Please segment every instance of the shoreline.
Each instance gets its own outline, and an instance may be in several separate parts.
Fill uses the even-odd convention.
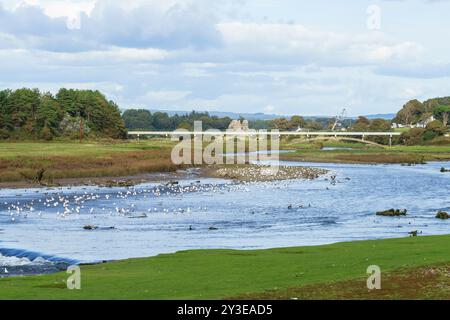
[[[439,266],[449,266],[447,243],[450,235],[435,236],[408,237],[371,240],[358,240],[315,246],[298,246],[251,250],[211,249],[178,251],[174,253],[162,254],[150,257],[108,261],[104,263],[80,265],[83,274],[82,285],[85,290],[77,292],[65,289],[68,275],[64,272],[43,275],[19,276],[0,278],[0,295],[5,299],[22,296],[28,299],[56,299],[67,298],[90,299],[137,299],[175,299],[186,296],[192,299],[226,299],[230,297],[241,299],[248,297],[261,298],[261,296],[273,294],[272,298],[292,288],[303,290],[311,285],[325,286],[336,281],[354,281],[366,276],[368,261],[377,261],[384,272],[394,272],[402,268],[425,268],[432,271]],[[256,262],[262,271],[255,274],[253,268],[241,268],[244,264],[249,266]],[[438,284],[445,287],[446,279],[435,279]],[[206,291],[202,281],[209,281],[211,284]],[[104,290],[115,283],[116,290]],[[436,297],[447,291],[436,290]],[[262,274],[269,283],[259,281]],[[366,287],[362,284],[360,288],[367,294]],[[316,298],[321,298],[320,291],[316,293]],[[427,259],[417,259],[418,254]],[[149,272],[155,268],[161,272]],[[221,276],[217,277],[218,268]],[[137,289],[130,291],[130,286]],[[43,292],[42,287],[49,288]],[[102,280],[98,282],[99,274]]]
[[[38,188],[72,186],[82,186],[113,185],[120,181],[124,185],[163,181],[170,179],[183,179],[177,172],[189,169],[191,166],[177,166],[172,164],[170,156],[172,141],[150,140],[141,142],[110,144],[94,143],[79,144],[71,143],[22,143],[0,144],[1,153],[0,160],[0,188]],[[299,162],[306,162],[324,164],[360,164],[364,165],[389,164],[400,164],[411,165],[434,161],[450,161],[450,146],[395,146],[389,149],[369,148],[349,143],[329,143],[323,144],[336,150],[325,150],[313,148],[310,144],[288,142],[280,146],[280,161]],[[38,178],[42,182],[40,186]]]
[[[35,255],[40,259],[44,259],[46,263],[37,264],[33,264],[32,259],[30,264],[7,266],[0,266],[0,279],[9,279],[36,276],[54,275],[61,272],[65,272],[68,267],[73,266],[86,267],[125,263],[129,261],[147,259],[154,259],[163,256],[172,256],[182,254],[189,252],[230,251],[240,252],[242,253],[255,251],[258,252],[280,250],[287,250],[299,248],[311,248],[309,249],[324,247],[349,244],[350,245],[367,242],[379,242],[411,239],[415,237],[407,236],[402,237],[372,238],[343,241],[337,241],[327,242],[323,244],[305,245],[297,245],[277,247],[266,247],[258,249],[239,249],[219,248],[221,247],[206,249],[202,248],[187,250],[180,250],[158,253],[153,255],[143,256],[133,256],[128,258],[103,260],[101,259],[89,261],[78,261],[68,258],[60,258],[54,261],[45,259],[46,255]],[[418,238],[435,238],[450,237],[450,234],[434,234],[421,236]],[[17,256],[0,254],[0,257],[17,258]],[[8,268],[8,274],[4,274],[3,269]],[[0,248],[0,250],[13,250],[11,249]]]
[[[182,180],[184,179],[188,179],[190,173],[180,169],[173,172],[155,172],[126,176],[116,176],[94,177],[67,178],[61,179],[54,179],[53,184],[45,185],[46,184],[31,183],[26,181],[6,182],[0,182],[0,189],[24,189],[31,188],[36,189],[74,187],[112,187],[129,186],[147,183],[169,182],[174,179]]]
[[[195,167],[177,170],[172,172],[165,171],[144,173],[134,175],[122,176],[88,177],[54,179],[52,184],[47,185],[22,181],[0,182],[0,191],[3,189],[36,189],[74,187],[111,187],[130,186],[148,183],[162,183],[169,182],[173,180],[184,180],[192,178],[218,178],[239,180],[239,175],[230,175],[226,173],[219,174],[215,174],[216,171],[228,167],[225,165],[216,165],[212,166]],[[401,165],[408,166],[423,165],[430,162],[434,162],[438,163],[450,161],[450,159],[435,159],[422,163],[388,162],[372,162],[350,161],[344,161],[337,159],[311,159],[299,158],[295,157],[280,157],[280,161],[305,163],[307,166],[298,166],[298,168],[313,168],[310,164],[342,164],[365,165]],[[271,179],[276,180],[302,179],[306,177],[288,177],[283,179]],[[255,179],[256,182],[271,181],[264,179]],[[237,167],[243,165],[230,165],[229,167]],[[250,181],[245,179],[241,179],[241,181]]]
[[[310,154],[306,153],[302,155],[296,153],[288,155],[280,155],[280,161],[307,162],[319,163],[346,164],[377,165],[395,164],[400,165],[420,165],[425,164],[428,162],[446,162],[450,161],[450,152],[448,155],[444,153],[439,155],[433,154],[419,154],[397,153],[376,154],[366,153],[359,154],[355,153],[346,153],[314,154]]]
[[[303,179],[312,180],[328,172],[327,170],[304,166],[292,167],[280,166],[280,175],[275,175],[264,173],[265,168],[270,168],[269,166],[257,165],[214,165],[212,166],[195,167],[184,169],[179,169],[173,172],[156,172],[127,176],[116,176],[90,178],[86,177],[77,178],[55,179],[51,185],[32,183],[26,181],[8,182],[0,182],[0,190],[5,189],[10,189],[14,190],[21,189],[36,189],[74,187],[130,187],[136,185],[148,183],[167,183],[176,180],[183,180],[199,178],[213,178],[234,180],[242,182],[260,182],[280,180]],[[260,172],[261,176],[255,176],[256,171]],[[252,178],[248,178],[251,174]]]

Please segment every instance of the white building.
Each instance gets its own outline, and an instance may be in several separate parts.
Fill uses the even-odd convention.
[[[433,121],[435,121],[435,119],[433,115],[431,115],[431,116],[425,119],[420,121],[414,125],[410,126],[413,128],[424,128],[430,123]]]

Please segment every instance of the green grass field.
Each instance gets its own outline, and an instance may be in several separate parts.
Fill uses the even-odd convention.
[[[384,274],[393,275],[394,270],[439,265],[450,263],[450,235],[445,236],[416,237],[382,240],[349,242],[323,246],[288,248],[251,251],[219,250],[207,250],[185,251],[148,258],[134,259],[81,267],[81,290],[68,290],[65,283],[68,275],[64,273],[41,276],[0,279],[0,299],[223,299],[231,297],[264,297],[264,293],[284,292],[313,286],[328,286],[333,283],[343,283],[357,279],[365,279],[367,267],[371,265],[378,265]],[[436,295],[447,294],[450,285],[448,277],[432,287]],[[309,298],[321,299],[328,296],[321,290],[316,290],[317,295]],[[366,292],[365,280],[356,282],[362,286],[362,291]],[[397,290],[400,299],[402,287]]]
[[[130,152],[154,150],[162,150],[170,148],[174,144],[168,139],[154,139],[138,142],[134,141],[126,142],[101,142],[88,141],[81,143],[75,141],[55,142],[0,142],[0,159],[8,159],[20,157],[33,157],[70,156],[99,156],[119,152]]]

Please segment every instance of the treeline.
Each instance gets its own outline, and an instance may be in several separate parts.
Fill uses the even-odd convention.
[[[142,109],[137,110],[133,109],[129,109],[124,112],[122,116],[126,127],[129,131],[142,130],[169,131],[179,129],[193,130],[194,126],[194,121],[201,121],[203,130],[213,129],[226,130],[232,120],[232,119],[228,117],[220,118],[216,116],[210,116],[208,112],[200,112],[192,111],[191,113],[183,115],[176,115],[170,116],[166,113],[162,112],[157,112],[151,113],[150,111]]]
[[[124,112],[122,116],[125,123],[126,128],[131,131],[140,130],[173,130],[183,128],[183,129],[192,130],[194,125],[194,121],[202,121],[203,130],[212,129],[226,130],[233,119],[226,117],[211,116],[208,112],[198,112],[194,111],[184,115],[176,115],[170,116],[166,113],[162,112],[156,112],[152,113],[148,110],[142,109],[129,109]],[[281,131],[294,131],[300,129],[314,131],[322,130],[331,125],[329,118],[305,119],[300,116],[293,116],[289,118],[279,118],[271,120],[250,120],[249,125],[250,129],[277,129]],[[349,125],[354,121],[350,120],[346,120],[346,125]]]
[[[404,132],[399,140],[406,145],[436,144],[449,144],[450,142],[449,138],[444,136],[449,132],[448,128],[450,115],[450,97],[443,97],[441,98],[434,98],[421,102],[417,100],[412,100],[406,103],[397,114],[393,122],[404,126],[411,127],[411,129]]]
[[[335,120],[334,118],[326,118],[322,117],[305,119],[304,117],[295,115],[288,118],[284,117],[266,121],[266,129],[277,129],[281,131],[294,131],[298,130],[307,131],[315,131],[328,130],[332,128],[334,124]],[[343,123],[339,123],[339,128],[348,128],[355,122],[351,119],[345,119]]]
[[[428,144],[433,145],[450,145],[450,139],[445,136],[448,130],[438,119],[429,123],[423,128],[420,127],[412,128],[410,130],[403,132],[400,138],[400,142],[406,145],[424,145]]]
[[[0,139],[38,139],[51,140],[56,137],[80,138],[84,137],[93,138],[106,138],[119,139],[126,138],[126,130],[118,106],[112,101],[108,101],[105,96],[98,91],[60,89],[56,95],[46,92],[41,92],[37,89],[0,90]]]
[[[163,112],[152,112],[142,109],[130,109],[121,114],[118,106],[98,91],[86,90],[60,89],[56,95],[46,92],[41,92],[37,89],[24,89],[0,91],[0,139],[38,139],[51,140],[57,137],[75,139],[86,137],[91,139],[102,138],[122,139],[127,137],[127,130],[165,130],[169,131],[182,128],[193,131],[194,121],[202,121],[203,130],[213,129],[226,130],[233,118],[212,116],[207,112],[192,112],[187,114],[170,116]],[[450,97],[430,99],[424,102],[413,100],[405,104],[393,121],[378,119],[370,120],[364,117],[360,117],[356,120],[352,119],[346,119],[337,130],[344,128],[350,131],[391,131],[392,122],[414,128],[402,134],[400,141],[406,144],[420,144],[432,142],[439,139],[448,132],[448,128],[450,113]],[[249,121],[249,129],[277,129],[281,131],[310,131],[329,130],[334,125],[334,119],[324,118],[306,119],[300,116],[293,116],[269,120],[257,120]],[[381,143],[386,142],[384,137],[373,137],[374,141]]]
[[[383,119],[369,119],[365,117],[361,116],[355,121],[355,123],[350,126],[349,131],[360,132],[387,132],[391,131],[391,121]],[[370,136],[365,139],[381,144],[385,144],[389,143],[389,137],[381,136]]]
[[[418,123],[423,122],[432,117],[440,121],[445,128],[449,124],[450,112],[450,97],[443,97],[441,98],[435,98],[427,100],[423,102],[416,100],[412,100],[406,103],[402,108],[397,114],[393,122],[401,124],[410,126]]]

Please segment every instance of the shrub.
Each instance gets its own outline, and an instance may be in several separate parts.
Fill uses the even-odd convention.
[[[41,131],[39,135],[40,139],[42,139],[48,141],[49,141],[53,139],[53,135],[49,127],[47,126],[45,126]]]
[[[450,137],[440,136],[438,137],[437,137],[432,140],[427,142],[428,145],[445,146],[450,145]]]
[[[431,122],[425,127],[426,131],[432,131],[436,133],[438,135],[442,135],[446,132],[446,128],[440,121],[436,120]]]
[[[412,129],[406,132],[402,133],[402,134],[400,138],[401,142],[407,145],[419,145],[423,143],[423,136],[426,130],[422,128],[412,128]]]
[[[10,132],[9,134],[8,130],[4,129],[0,129],[0,139],[9,139],[10,137]]]

